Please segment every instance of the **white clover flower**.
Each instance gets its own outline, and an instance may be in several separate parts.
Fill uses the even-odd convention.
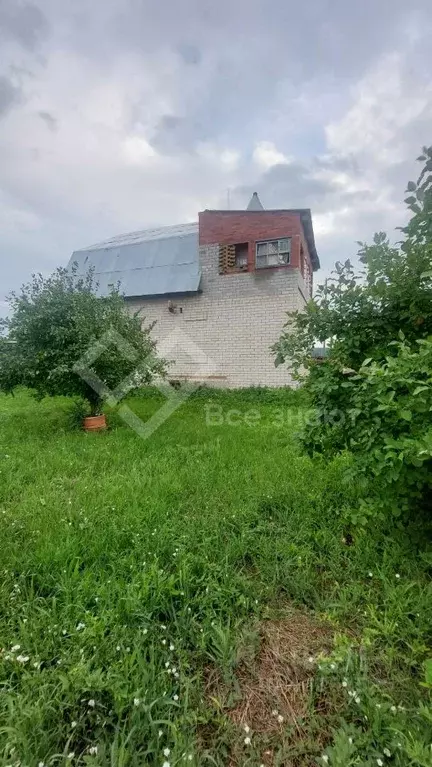
[[[246,723],[244,726],[244,730],[247,735],[250,731],[250,728]]]
[[[344,680],[342,682],[342,687],[346,688],[348,683],[346,682],[348,681]]]
[[[22,647],[18,644],[11,646],[11,652],[16,652],[20,650],[21,648]]]
[[[379,767],[383,767],[383,761],[379,758],[378,757],[376,761],[378,766]]]
[[[97,746],[93,746],[89,748],[89,754],[92,755],[97,755],[98,751],[98,747]]]
[[[179,697],[176,693],[173,697],[174,702],[175,701],[178,701],[179,699]]]
[[[275,709],[273,709],[271,713],[272,713],[272,715],[276,717],[278,715],[278,711]]]
[[[278,714],[277,719],[279,724],[283,723],[284,719],[284,717],[280,714]]]
[[[134,706],[137,707],[139,706],[141,701],[140,702],[140,698],[136,697],[133,700]]]
[[[145,635],[148,633],[148,629],[146,628],[144,628],[142,633]]]
[[[168,757],[170,754],[170,749],[168,748],[164,748],[163,752],[164,756]]]
[[[395,575],[396,579],[400,579],[400,577],[401,577],[399,573],[396,573]]]
[[[88,702],[88,706],[94,708],[96,704],[94,699],[90,699]]]
[[[121,648],[119,644],[118,646],[117,644],[116,649],[117,652],[121,650]]]
[[[370,571],[369,571],[368,575],[371,579],[373,577],[373,573]]]
[[[389,749],[388,748],[384,748],[383,751],[384,755],[389,758],[391,757],[391,753]]]
[[[43,761],[39,761],[38,763],[38,767],[45,767],[45,763]]]
[[[314,659],[311,655],[308,659],[308,662],[312,664],[313,662],[314,664]]]
[[[71,760],[72,759],[74,758],[75,754],[74,752],[69,752],[67,756],[67,758]]]
[[[355,702],[358,704],[360,704],[361,699],[359,698],[361,697],[357,696],[355,698]]]
[[[329,759],[328,755],[324,754],[323,753],[322,760],[326,765],[329,761]]]
[[[76,630],[79,631],[85,628],[85,624],[83,622],[79,622],[76,627]]]
[[[165,639],[162,640],[162,645],[164,645],[164,647],[167,643]]]
[[[72,721],[71,724],[71,728],[73,728],[73,729],[77,726],[77,722],[76,721]]]
[[[162,729],[161,731],[160,729],[158,732],[158,737],[162,737],[163,733]]]
[[[251,738],[248,736],[244,738],[244,744],[246,745],[250,745],[251,743]]]
[[[164,761],[163,765],[161,766],[164,767],[170,767],[170,763],[168,761]]]
[[[28,662],[29,660],[29,656],[23,655],[18,655],[17,657],[16,655],[16,660],[20,663],[24,664]]]
[[[397,710],[396,706],[392,705],[390,710],[391,710],[394,714]]]
[[[187,758],[188,758],[188,761],[192,761],[193,759],[193,755],[191,754],[189,754]]]
[[[169,650],[172,651],[176,648],[175,647],[174,644],[171,643],[169,647]]]
[[[334,670],[336,669],[336,665],[335,663],[331,663],[330,668],[332,669],[330,670]]]

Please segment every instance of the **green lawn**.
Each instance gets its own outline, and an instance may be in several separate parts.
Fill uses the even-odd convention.
[[[107,434],[87,434],[71,429],[70,402],[63,400],[34,401],[25,391],[13,399],[0,396],[0,523],[1,527],[0,638],[0,764],[27,767],[43,765],[257,765],[353,765],[432,765],[432,713],[428,689],[422,685],[432,625],[431,550],[421,523],[394,530],[380,523],[345,540],[344,514],[357,504],[356,487],[341,483],[345,456],[331,462],[303,455],[294,435],[299,414],[295,392],[204,393],[189,400],[145,442],[113,413]],[[130,406],[145,420],[161,405],[158,395],[131,398]]]

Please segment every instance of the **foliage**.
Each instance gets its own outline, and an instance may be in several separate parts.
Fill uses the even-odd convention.
[[[360,531],[349,546],[345,540],[344,512],[357,508],[359,493],[358,481],[343,485],[347,456],[324,459],[303,454],[289,428],[290,392],[286,399],[284,424],[274,419],[283,402],[243,403],[242,392],[220,392],[210,400],[225,412],[259,407],[260,419],[251,426],[245,418],[208,425],[203,397],[188,400],[147,440],[140,439],[123,421],[105,437],[69,430],[70,399],[50,397],[37,405],[25,390],[13,398],[0,395],[0,648],[0,764],[57,767],[141,767],[145,765],[228,765],[233,750],[242,749],[237,764],[267,764],[269,749],[275,764],[319,765],[323,754],[343,760],[348,752],[354,764],[376,765],[377,757],[396,767],[425,764],[431,724],[424,718],[431,690],[423,686],[431,631],[431,555],[420,527],[421,547],[412,547],[413,530],[394,529],[379,519],[366,535]],[[293,725],[288,718],[269,735],[254,730],[247,746],[243,728],[232,723],[230,706],[208,692],[208,675],[215,665],[228,680],[237,673],[237,645],[263,621],[291,615],[294,610],[330,625],[330,633],[350,637],[337,643],[331,657],[306,662],[314,682],[305,716]],[[146,421],[162,404],[156,397],[129,397],[126,404]],[[361,693],[360,705],[347,694],[354,689]],[[391,761],[383,758],[384,748],[391,749]]]
[[[39,275],[34,275],[30,283],[22,287],[20,294],[12,293],[8,300],[13,315],[0,323],[7,335],[0,340],[0,390],[11,393],[18,386],[26,386],[34,390],[38,397],[62,395],[77,396],[89,402],[93,413],[99,412],[103,398],[107,398],[107,389],[114,390],[120,384],[128,390],[151,381],[155,375],[164,373],[164,363],[155,356],[155,343],[150,336],[151,326],[143,328],[140,317],[126,313],[122,296],[114,288],[109,296],[99,299],[95,294],[96,284],[91,270],[85,277],[78,277],[75,266],[69,273],[66,269],[59,269],[46,279]],[[79,372],[81,368],[86,369],[86,381]]]
[[[432,356],[430,351],[432,334],[432,147],[425,149],[419,160],[425,165],[417,183],[409,182],[406,202],[412,214],[410,221],[402,230],[404,240],[393,248],[384,233],[376,234],[372,245],[361,244],[359,254],[364,270],[357,272],[349,261],[336,264],[336,271],[318,290],[315,299],[309,302],[304,311],[291,313],[280,339],[275,346],[276,365],[288,361],[297,379],[307,378],[305,388],[310,394],[315,413],[304,434],[304,443],[309,451],[332,452],[348,449],[355,454],[355,472],[363,476],[365,498],[372,494],[377,501],[375,509],[389,507],[397,514],[419,503],[426,503],[430,489],[428,474],[430,470],[432,417],[431,399]],[[316,342],[327,345],[327,357],[319,363],[312,358],[312,351]],[[358,518],[364,520],[365,505]]]
[[[398,352],[396,357],[390,357],[383,363],[366,360],[358,374],[342,384],[352,390],[352,407],[346,414],[349,421],[348,447],[355,454],[354,473],[366,479],[370,475],[378,480],[375,484],[375,496],[363,504],[363,509],[390,508],[396,517],[413,506],[430,508],[432,483],[432,338],[420,340],[412,347],[405,340],[394,344]]]

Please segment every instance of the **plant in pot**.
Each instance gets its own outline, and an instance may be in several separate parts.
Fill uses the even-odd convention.
[[[150,335],[153,325],[143,326],[138,313],[128,314],[122,295],[114,288],[107,297],[96,297],[97,286],[91,269],[84,277],[78,275],[75,265],[70,271],[60,268],[47,278],[37,275],[17,293],[12,293],[8,298],[11,316],[0,321],[0,390],[11,394],[18,385],[30,388],[38,398],[61,395],[73,397],[84,402],[86,411],[83,418],[83,425],[86,430],[97,430],[107,426],[102,409],[105,400],[110,401],[110,392],[114,391],[121,396],[134,388],[148,384],[156,377],[165,374],[165,362],[155,355],[155,342]]]

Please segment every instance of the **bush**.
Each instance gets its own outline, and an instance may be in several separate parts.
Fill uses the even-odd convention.
[[[354,461],[348,472],[348,479],[363,483],[364,495],[360,514],[352,520],[364,522],[369,514],[390,509],[398,517],[412,506],[429,506],[432,479],[432,339],[418,341],[413,348],[404,340],[393,344],[398,356],[389,356],[383,363],[367,359],[356,375],[340,381],[338,373],[330,368],[312,384],[315,392],[315,400],[321,402],[304,435],[304,442],[311,453],[319,446],[321,452],[337,452],[341,445],[352,452]],[[325,407],[332,399],[342,409],[332,411]]]
[[[156,376],[164,373],[164,362],[155,356],[155,343],[150,336],[151,326],[143,328],[140,317],[126,313],[123,297],[114,288],[108,297],[98,298],[95,294],[96,284],[91,270],[84,278],[78,277],[74,267],[71,272],[60,268],[46,280],[40,275],[34,275],[30,283],[22,287],[19,294],[12,293],[8,300],[12,311],[11,317],[2,321],[0,326],[8,335],[0,340],[0,391],[11,393],[19,386],[26,386],[33,390],[37,397],[64,395],[82,398],[88,402],[92,414],[99,413],[104,398],[109,400],[109,391],[121,385],[118,395],[149,382]]]
[[[319,287],[315,299],[309,302],[304,311],[291,313],[279,341],[275,346],[276,364],[288,363],[299,381],[306,378],[305,386],[315,410],[302,438],[309,452],[333,453],[349,449],[354,455],[354,472],[363,482],[365,500],[356,521],[365,521],[367,512],[390,509],[396,514],[427,502],[430,491],[428,476],[431,467],[432,421],[431,379],[432,375],[432,146],[419,159],[425,165],[417,183],[409,182],[406,202],[413,214],[408,226],[402,229],[404,240],[396,247],[391,247],[385,233],[376,234],[372,246],[361,244],[360,260],[366,269],[357,273],[349,261],[338,263],[332,277]],[[312,350],[316,342],[328,344],[328,355],[322,363],[313,359]]]

